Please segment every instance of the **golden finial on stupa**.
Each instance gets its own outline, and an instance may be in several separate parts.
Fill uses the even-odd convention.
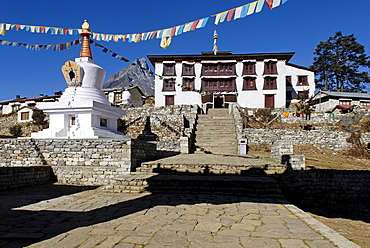
[[[89,39],[90,37],[91,31],[89,28],[90,25],[89,24],[86,19],[85,21],[84,19],[84,23],[82,25],[82,30],[80,34],[83,38],[81,51],[80,53],[80,57],[88,57],[92,59],[92,54],[91,52]]]

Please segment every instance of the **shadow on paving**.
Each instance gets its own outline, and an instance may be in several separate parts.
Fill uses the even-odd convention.
[[[120,202],[110,205],[104,202],[108,206],[104,206],[93,210],[76,212],[72,209],[69,211],[54,211],[41,209],[40,211],[34,210],[15,210],[13,209],[47,200],[51,201],[56,198],[61,196],[67,199],[75,193],[81,193],[79,204],[83,204],[83,195],[94,196],[97,191],[92,187],[67,186],[55,185],[43,185],[32,188],[17,190],[0,195],[0,247],[10,247],[14,248],[23,247],[48,239],[77,228],[106,222],[158,206],[176,206],[182,204],[192,205],[201,203],[220,204],[229,204],[243,202],[284,204],[287,203],[284,199],[262,199],[233,194],[201,193],[194,192],[188,193],[175,193],[154,192],[140,196],[138,198]],[[118,195],[120,193],[112,193],[106,192],[110,194]]]

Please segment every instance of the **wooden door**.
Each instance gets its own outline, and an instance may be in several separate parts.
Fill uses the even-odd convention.
[[[170,105],[174,105],[174,95],[166,95],[165,98],[165,104],[166,106]]]
[[[270,107],[274,108],[274,96],[276,95],[270,94],[266,95],[265,96],[265,108],[270,108]]]

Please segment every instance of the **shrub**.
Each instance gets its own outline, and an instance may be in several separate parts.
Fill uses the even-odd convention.
[[[16,137],[20,137],[22,134],[22,129],[21,125],[17,124],[9,128],[9,132],[14,136]]]
[[[32,116],[33,122],[36,125],[42,126],[44,129],[47,125],[47,121],[45,119],[46,116],[44,112],[42,111],[34,111]]]

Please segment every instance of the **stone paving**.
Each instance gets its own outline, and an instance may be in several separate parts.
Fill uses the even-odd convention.
[[[242,196],[206,194],[166,194],[144,193],[130,194],[105,192],[98,188],[60,185],[47,185],[26,189],[13,191],[0,194],[0,247],[64,247],[195,247],[285,247],[289,248],[306,247],[359,247],[316,220],[296,207],[283,200],[249,198]]]

